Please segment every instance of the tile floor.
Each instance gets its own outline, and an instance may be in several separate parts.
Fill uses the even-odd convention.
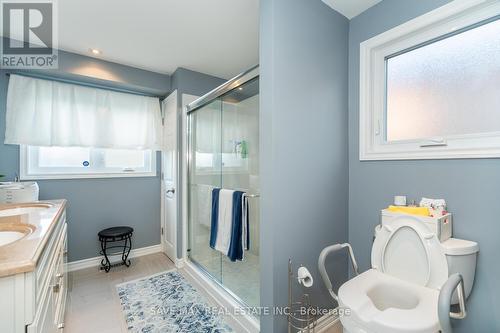
[[[127,327],[116,290],[116,285],[121,283],[138,279],[176,268],[174,263],[162,253],[158,253],[131,259],[131,267],[120,266],[113,268],[108,274],[96,268],[89,268],[69,273],[68,282],[68,292],[64,333],[128,333]],[[209,305],[215,308],[216,304],[205,291],[196,287],[196,284],[188,276],[184,275],[193,286],[204,296]],[[226,323],[235,329],[235,323],[231,317],[225,316]]]
[[[67,304],[65,322],[65,333],[127,333],[127,328],[116,291],[116,284],[137,279],[175,268],[174,264],[162,252],[132,259],[132,263],[130,269],[123,266],[113,268],[108,274],[95,268],[89,268],[69,273]]]

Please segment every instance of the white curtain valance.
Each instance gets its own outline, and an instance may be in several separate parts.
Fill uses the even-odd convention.
[[[124,149],[150,149],[157,150],[161,149],[161,116],[159,99],[155,98],[111,91],[59,82],[16,75],[10,75],[7,99],[5,143],[39,146],[73,146]]]

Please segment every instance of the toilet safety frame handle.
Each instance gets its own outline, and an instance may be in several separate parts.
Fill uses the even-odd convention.
[[[455,273],[450,276],[443,286],[440,291],[438,302],[438,315],[442,333],[451,333],[452,329],[451,325],[450,318],[457,319],[464,319],[467,313],[466,311],[465,296],[464,283],[462,275],[458,273]],[[450,312],[450,308],[453,294],[456,289],[457,291],[459,312]]]
[[[326,270],[325,262],[328,255],[339,251],[345,248],[347,248],[353,270],[357,276],[359,274],[358,270],[358,266],[356,261],[354,255],[351,245],[348,243],[343,243],[341,244],[335,244],[327,247],[322,250],[318,259],[318,268],[323,281],[333,299],[338,302],[338,297],[333,290],[333,286]]]

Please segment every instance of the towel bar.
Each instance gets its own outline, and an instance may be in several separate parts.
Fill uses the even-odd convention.
[[[204,186],[214,188],[216,188],[217,187],[212,185],[206,184],[200,184],[192,183],[191,186]],[[260,197],[260,194],[253,194],[245,193],[245,196],[249,198],[256,198]],[[234,188],[236,189],[231,189],[229,190],[241,191],[245,192],[248,190],[246,189],[240,189]]]

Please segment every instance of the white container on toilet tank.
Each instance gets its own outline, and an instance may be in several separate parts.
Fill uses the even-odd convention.
[[[403,215],[411,216],[417,219],[421,222],[425,224],[437,237],[442,243],[452,237],[452,215],[448,213],[440,217],[436,217],[416,215],[406,214],[401,213],[397,212],[392,212],[386,209],[383,209],[381,215],[381,221],[382,225],[389,223],[393,220]]]
[[[39,199],[39,188],[37,182],[0,182],[0,204],[13,203],[22,203],[38,201]]]

